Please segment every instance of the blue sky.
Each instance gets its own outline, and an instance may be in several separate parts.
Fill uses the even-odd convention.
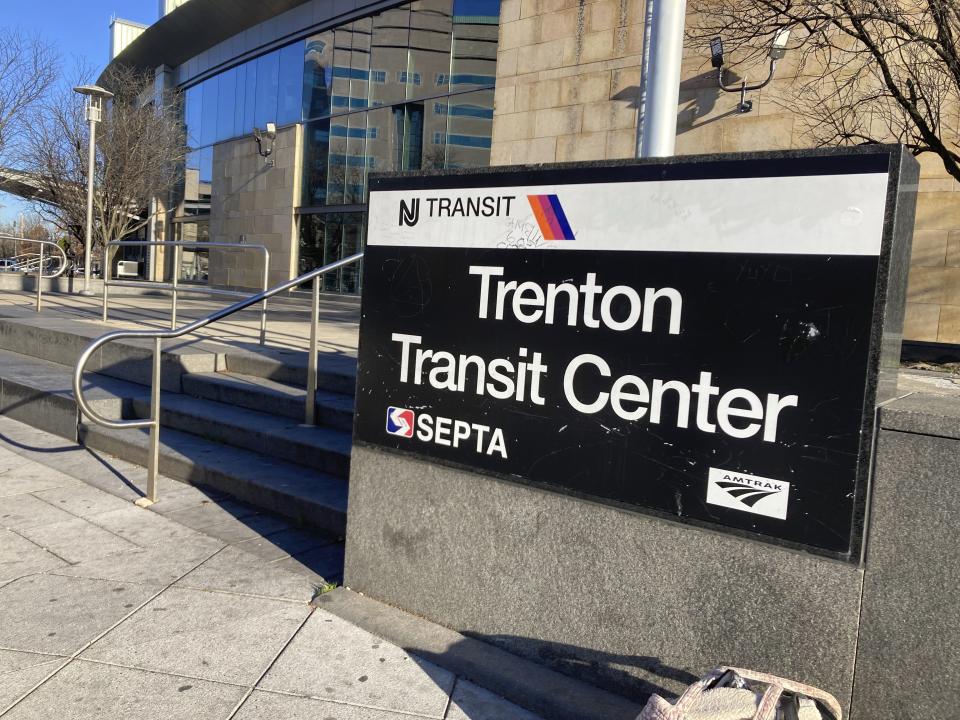
[[[107,64],[109,51],[109,22],[114,16],[146,24],[154,23],[158,19],[159,0],[22,0],[14,1],[3,2],[0,26],[18,28],[27,33],[39,35],[59,49],[68,72],[76,65],[75,60],[85,60],[99,71]],[[14,220],[21,211],[29,211],[29,206],[13,196],[0,192],[0,220]]]
[[[158,19],[159,0],[20,0],[3,2],[3,11],[0,15],[0,25],[19,28],[30,33],[37,33],[57,46],[69,64],[72,57],[84,57],[101,70],[108,61],[109,21],[114,16],[150,25]]]

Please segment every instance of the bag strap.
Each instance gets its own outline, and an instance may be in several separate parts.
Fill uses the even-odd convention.
[[[835,698],[830,694],[815,687],[796,682],[776,676],[756,671],[732,667],[726,667],[722,670],[732,670],[745,679],[756,681],[771,685],[777,685],[781,687],[781,691],[787,691],[793,694],[805,695],[823,704],[833,715],[838,720],[843,720],[841,707]]]

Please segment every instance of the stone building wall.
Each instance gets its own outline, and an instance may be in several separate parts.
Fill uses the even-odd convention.
[[[626,158],[634,156],[644,3],[638,0],[502,0],[491,163],[495,165]],[[740,95],[719,90],[709,57],[687,50],[683,59],[678,116],[677,154],[747,151],[810,147],[803,119],[789,110],[791,94],[799,82],[796,58],[788,52],[770,85],[747,96],[753,101],[753,111],[743,115],[736,110]],[[960,344],[960,184],[948,176],[935,155],[920,156],[922,171],[904,334],[906,339]],[[767,65],[732,68],[754,82],[766,77]]]
[[[213,155],[212,195],[210,217],[210,241],[215,242],[243,242],[267,246],[270,254],[269,286],[293,277],[297,244],[294,208],[300,204],[300,153],[302,131],[299,125],[279,129],[272,156],[273,166],[268,165],[258,153],[256,144],[250,136],[215,145]],[[263,257],[260,252],[211,249],[209,283],[214,286],[258,290],[262,285]]]

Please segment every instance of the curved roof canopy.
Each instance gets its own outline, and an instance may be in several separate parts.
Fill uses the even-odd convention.
[[[306,0],[190,0],[163,17],[149,27],[123,50],[108,66],[122,64],[141,69],[153,69],[163,64],[175,67],[215,45],[249,28],[306,2]]]

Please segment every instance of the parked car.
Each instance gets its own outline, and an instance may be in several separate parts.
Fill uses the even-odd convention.
[[[19,269],[16,262],[11,259],[0,259],[0,272],[15,272]]]

